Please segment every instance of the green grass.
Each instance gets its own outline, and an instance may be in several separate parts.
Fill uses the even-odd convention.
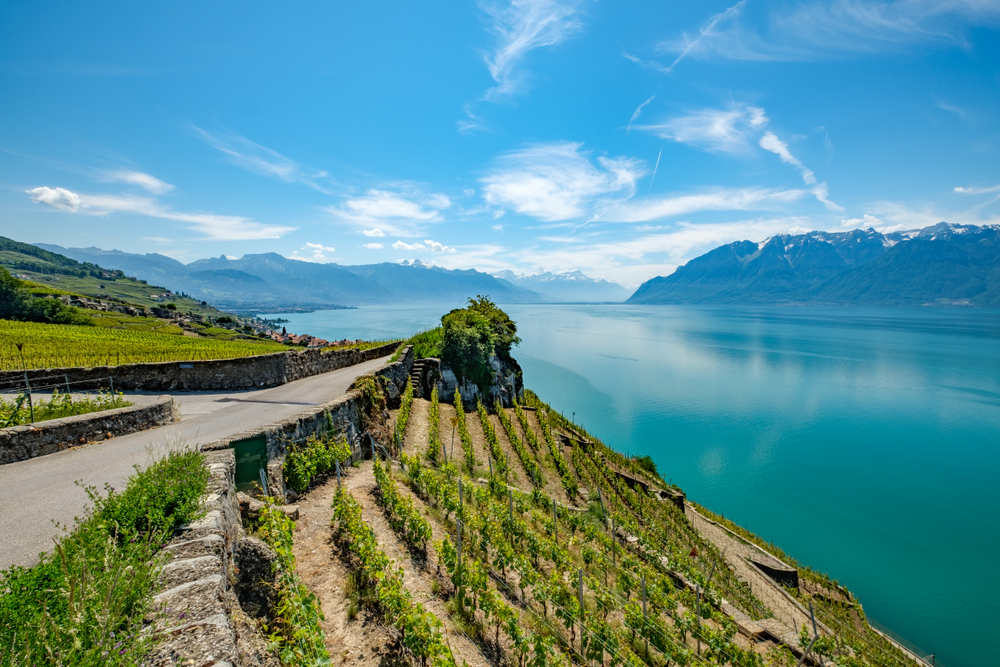
[[[143,656],[152,648],[152,634],[144,631],[144,618],[160,612],[150,606],[164,558],[159,552],[178,526],[200,516],[200,498],[206,491],[209,473],[199,452],[174,452],[131,477],[121,492],[107,486],[103,496],[93,487],[85,488],[92,502],[85,516],[58,540],[54,551],[33,568],[13,567],[0,573],[0,665],[71,666],[120,666],[141,664]]]
[[[130,363],[137,363],[237,358],[286,351],[289,347],[265,340],[227,341],[114,328],[42,324],[0,320],[0,370],[17,370],[21,368],[21,357],[16,345],[23,344],[24,363],[29,368],[43,368],[113,366]]]
[[[113,394],[102,391],[96,395],[73,398],[70,394],[60,393],[57,389],[49,400],[38,400],[31,406],[25,401],[12,400],[6,401],[0,397],[0,427],[20,425],[31,423],[33,410],[35,423],[48,420],[132,406],[121,393]]]
[[[404,342],[404,345],[408,344],[413,345],[414,359],[428,358],[440,358],[444,337],[444,331],[443,327],[437,327],[433,329],[419,333]]]

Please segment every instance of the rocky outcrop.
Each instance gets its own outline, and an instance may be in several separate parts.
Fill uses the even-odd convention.
[[[496,356],[490,356],[489,363],[492,373],[492,382],[484,396],[478,386],[465,378],[458,378],[451,366],[439,359],[433,358],[420,359],[414,362],[414,369],[419,368],[420,393],[414,392],[419,397],[429,397],[432,388],[437,388],[439,399],[450,402],[456,389],[459,390],[464,406],[473,409],[479,399],[489,406],[498,400],[506,407],[512,407],[512,398],[523,399],[523,386],[522,369],[514,359],[503,361]]]

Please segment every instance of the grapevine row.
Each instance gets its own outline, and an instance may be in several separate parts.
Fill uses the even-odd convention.
[[[509,478],[509,464],[505,455],[500,446],[493,426],[488,413],[481,401],[477,403],[477,410],[489,451],[495,466],[494,473],[498,475],[505,480]]]
[[[380,491],[380,502],[386,510],[388,520],[392,528],[410,545],[416,547],[426,548],[426,542],[432,537],[432,531],[429,523],[417,510],[410,496],[399,493],[395,481],[376,458],[373,465],[374,475]]]
[[[439,422],[440,414],[437,387],[433,387],[431,395],[431,404],[429,412],[428,446],[427,451],[427,458],[436,463],[442,452],[442,445],[439,435]]]
[[[535,457],[530,454],[524,446],[524,442],[518,435],[509,416],[500,402],[496,400],[494,408],[513,448],[517,454],[524,468],[533,484],[539,487],[544,486],[544,477]]]
[[[454,405],[456,413],[457,424],[465,458],[466,467],[469,473],[473,473],[476,461],[473,446],[473,442],[467,426],[465,413],[460,391],[456,388],[454,399]]]
[[[408,379],[401,398],[401,403],[396,420],[396,427],[397,441],[402,443],[411,414],[414,397],[414,389],[411,381]]]
[[[568,495],[571,499],[576,497],[579,491],[579,486],[566,461],[560,448],[556,445],[547,419],[540,414],[536,413],[545,440],[552,458]],[[514,406],[518,413],[518,417],[527,432],[527,419],[520,407]],[[536,410],[541,411],[542,405],[532,393],[528,399],[534,398]]]
[[[333,502],[334,516],[339,532],[348,543],[349,549],[359,561],[358,573],[364,586],[373,586],[386,621],[394,626],[402,635],[404,644],[426,667],[428,660],[433,667],[455,667],[455,660],[443,636],[441,622],[420,604],[415,602],[403,583],[402,570],[394,568],[394,564],[379,547],[373,530],[363,521],[361,508],[352,496],[339,488]]]

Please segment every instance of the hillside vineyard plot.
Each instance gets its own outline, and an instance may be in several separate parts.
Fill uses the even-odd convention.
[[[30,323],[0,320],[0,370],[21,370],[23,352],[23,364],[27,369],[44,368],[112,366],[135,363],[203,360],[237,358],[283,351],[289,349],[283,345],[267,341],[224,341],[163,334],[92,327]],[[18,344],[23,346],[19,353]]]
[[[837,585],[818,573],[798,569],[814,586],[782,593],[772,582],[762,589],[742,578],[730,554],[692,519],[694,507],[675,504],[677,490],[641,463],[618,453],[564,419],[531,392],[514,408],[477,406],[470,420],[458,396],[453,404],[413,398],[408,390],[396,416],[395,456],[349,466],[304,492],[298,503],[307,513],[295,533],[296,548],[310,563],[311,579],[331,630],[324,641],[331,656],[351,656],[358,667],[392,665],[502,667],[660,667],[704,665],[747,667],[814,665],[917,667],[914,662],[866,627],[862,609],[845,593],[840,602],[815,596],[807,590],[833,591]],[[788,622],[782,605],[793,604],[787,594],[798,599],[805,623]],[[443,447],[441,424],[452,423],[462,448]],[[810,627],[807,606],[815,607],[818,625]]]

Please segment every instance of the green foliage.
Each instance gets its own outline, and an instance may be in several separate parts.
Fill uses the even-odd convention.
[[[311,436],[303,443],[293,443],[288,446],[283,467],[283,472],[286,486],[297,493],[301,493],[308,489],[316,477],[332,472],[338,462],[343,463],[352,455],[346,437],[336,438],[332,432],[317,436]]]
[[[71,394],[61,393],[56,389],[49,400],[39,400],[33,404],[35,422],[131,406],[133,404],[126,400],[121,392],[114,394],[103,391],[96,394],[73,398]],[[0,397],[0,425],[23,425],[31,422],[31,410],[26,400],[21,401],[19,395],[18,399],[7,401]]]
[[[25,290],[22,282],[14,277],[5,269],[0,266],[0,319],[65,324],[88,325],[92,324],[90,317],[78,309],[66,305],[57,299],[41,298],[34,298]]]
[[[442,444],[439,435],[439,404],[437,388],[433,387],[431,395],[431,403],[429,411],[428,445],[426,453],[428,459],[434,462],[438,461],[442,454]]]
[[[477,411],[491,457],[493,461],[493,472],[503,480],[507,480],[510,470],[507,458],[500,446],[492,423],[489,418],[489,415],[481,401],[477,403]]]
[[[468,308],[456,309],[442,317],[443,337],[441,348],[441,358],[452,367],[458,377],[470,380],[485,394],[492,380],[492,370],[489,364],[490,355],[495,355],[504,360],[509,360],[512,347],[520,343],[515,323],[487,297],[479,296],[474,299],[470,298]]]
[[[466,416],[463,404],[459,390],[456,388],[454,399],[454,405],[456,413],[456,422],[462,444],[464,455],[466,468],[468,472],[472,473],[476,463],[472,439],[467,427]]]
[[[411,546],[425,548],[427,542],[431,537],[432,533],[430,524],[417,510],[410,496],[399,493],[395,482],[391,476],[376,458],[373,468],[374,475],[380,491],[379,500],[385,509],[390,525]]]
[[[652,475],[656,478],[660,477],[655,463],[649,455],[645,455],[643,456],[634,458],[635,462],[643,469]]]
[[[123,492],[108,486],[103,497],[92,486],[85,489],[92,503],[85,517],[77,520],[73,528],[59,539],[53,552],[42,556],[40,563],[31,569],[15,566],[0,573],[0,665],[28,665],[123,666],[140,664],[152,646],[153,636],[144,630],[144,617],[169,612],[150,608],[151,597],[157,588],[163,559],[159,552],[177,527],[200,516],[199,498],[205,493],[209,475],[199,452],[170,452],[166,457],[131,476]]]
[[[330,658],[325,648],[325,638],[321,624],[324,618],[317,599],[302,582],[295,568],[295,559],[293,551],[293,538],[294,522],[271,501],[261,510],[259,532],[260,538],[274,548],[278,558],[273,565],[277,587],[278,602],[273,610],[275,619],[271,627],[272,632],[271,639],[278,645],[280,658],[283,665],[309,667],[330,664]]]
[[[536,409],[536,413],[543,435],[564,487],[570,498],[575,498],[580,490],[576,479],[570,470],[561,450],[555,443],[548,420],[544,415],[551,415],[553,411],[548,406],[541,402],[533,392],[526,392],[526,397],[529,403]]]
[[[444,330],[441,326],[418,334],[403,343],[413,345],[414,359],[431,358],[440,358],[444,335]]]
[[[539,487],[544,486],[544,477],[536,458],[525,448],[524,443],[517,433],[512,422],[500,402],[496,400],[494,408],[512,446],[519,458],[532,483]],[[524,432],[531,432],[528,428]]]
[[[402,395],[400,408],[397,414],[396,427],[395,425],[397,440],[402,445],[405,433],[411,414],[414,397],[414,389],[410,380],[408,379]]]
[[[246,357],[288,350],[284,345],[267,341],[228,341],[87,326],[73,326],[0,320],[0,370],[21,370],[21,357],[14,343],[23,343],[24,362],[29,369],[40,368],[116,366],[122,364]]]
[[[338,532],[358,561],[357,573],[362,586],[374,588],[381,609],[386,621],[402,633],[404,643],[414,656],[420,659],[422,665],[429,663],[434,667],[455,667],[455,661],[442,632],[442,624],[434,615],[426,611],[422,605],[413,601],[412,596],[403,583],[402,570],[396,568],[380,548],[373,530],[362,519],[361,508],[349,494],[342,490],[338,490],[333,501],[334,519],[337,523]]]

